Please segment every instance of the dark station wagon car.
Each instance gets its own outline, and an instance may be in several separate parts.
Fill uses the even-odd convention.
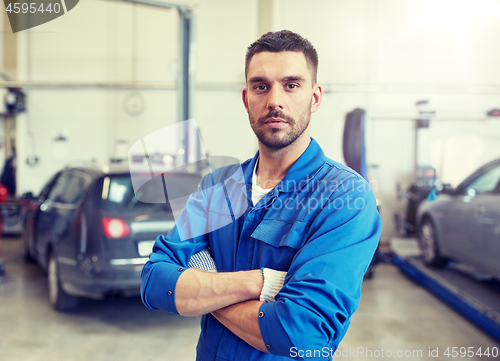
[[[143,202],[139,200],[154,197],[158,190],[151,187],[140,187],[139,192],[153,194],[142,196],[134,192],[131,175],[125,165],[112,165],[103,167],[91,166],[67,168],[57,173],[43,188],[38,198],[27,192],[21,199],[21,231],[25,260],[34,260],[48,273],[49,299],[56,310],[68,310],[76,307],[80,296],[99,299],[109,295],[140,295],[140,271],[147,260],[157,235],[168,233],[175,223],[174,216],[167,200],[157,203]],[[201,179],[199,175],[187,173],[165,173],[170,185],[186,194],[197,187]],[[146,173],[138,176],[151,177]]]

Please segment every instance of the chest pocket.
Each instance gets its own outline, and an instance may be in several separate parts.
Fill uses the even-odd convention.
[[[274,247],[288,247],[297,250],[301,248],[305,242],[309,225],[305,222],[297,221],[290,223],[279,220],[262,220],[252,234],[252,237],[261,241]]]

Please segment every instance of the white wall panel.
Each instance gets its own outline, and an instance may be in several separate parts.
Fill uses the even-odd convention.
[[[178,68],[179,50],[178,31],[179,21],[177,10],[164,10],[146,6],[135,5],[136,9],[136,24],[135,33],[131,33],[131,38],[132,44],[137,43],[131,47],[136,47],[136,51],[131,54],[137,63],[137,80],[148,82],[156,82],[177,81],[176,73]]]
[[[197,40],[196,50],[197,54],[196,74],[197,82],[202,83],[231,83],[244,81],[244,59],[247,47],[257,38],[257,12],[256,1],[210,0],[208,1],[198,1],[195,6],[196,26],[198,30],[196,34]]]
[[[30,38],[26,42],[26,52],[28,67],[26,75],[32,81],[115,81],[126,75],[130,76],[131,61],[130,40],[132,34],[130,25],[132,13],[130,5],[96,0],[81,1],[73,11],[42,26],[20,33],[21,36]]]
[[[103,91],[80,92],[76,91],[33,91],[28,93],[29,99],[29,114],[18,115],[18,155],[17,170],[18,194],[28,191],[39,192],[44,183],[57,171],[73,160],[90,160],[94,158],[99,161],[107,161],[109,135],[107,127],[107,111],[109,104],[108,94]],[[39,164],[33,168],[25,164],[26,157],[36,155],[39,159]],[[57,141],[56,137],[61,134],[66,137],[66,141]],[[74,101],[79,98],[83,101]]]

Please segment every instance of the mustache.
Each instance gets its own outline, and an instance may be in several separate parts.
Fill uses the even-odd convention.
[[[283,113],[282,111],[278,110],[274,109],[276,110],[270,110],[267,115],[262,116],[259,118],[259,122],[263,122],[268,119],[271,118],[279,118],[284,120],[289,123],[294,124],[294,122],[295,122],[293,118]]]

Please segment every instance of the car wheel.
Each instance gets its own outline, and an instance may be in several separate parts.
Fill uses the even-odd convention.
[[[59,269],[55,252],[51,252],[48,268],[48,284],[49,298],[52,305],[55,309],[61,311],[65,311],[73,309],[77,307],[78,303],[78,298],[74,296],[69,295],[62,289],[59,274]]]
[[[430,266],[437,268],[444,268],[447,264],[449,260],[444,257],[442,257],[440,252],[439,247],[436,229],[434,225],[430,219],[426,218],[423,222],[419,234],[419,243],[421,251],[422,258],[425,263]]]

